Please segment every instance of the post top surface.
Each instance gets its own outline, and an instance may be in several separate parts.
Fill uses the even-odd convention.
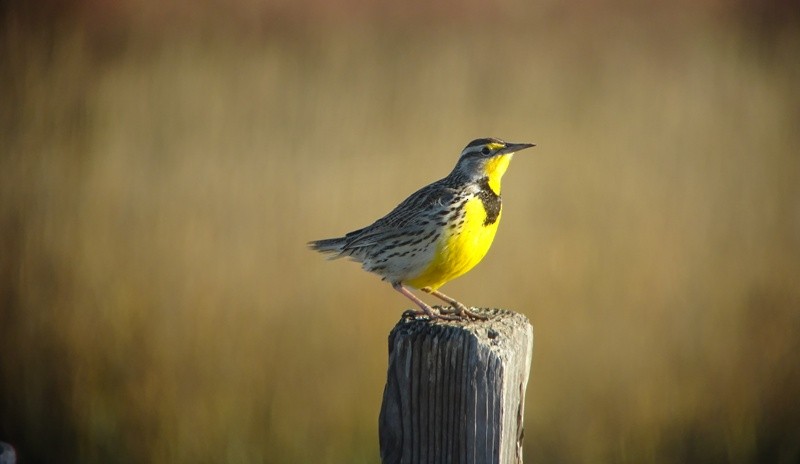
[[[425,316],[417,317],[403,316],[393,329],[390,335],[390,339],[422,336],[427,337],[443,338],[463,337],[468,334],[477,339],[477,344],[500,348],[509,340],[519,339],[520,332],[530,332],[531,339],[533,329],[527,317],[521,314],[510,310],[494,308],[469,308],[474,312],[487,316],[487,320],[476,320],[468,319],[451,321],[440,319],[432,320]]]

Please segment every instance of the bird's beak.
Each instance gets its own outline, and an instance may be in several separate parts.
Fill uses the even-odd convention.
[[[529,143],[507,143],[505,147],[500,150],[495,154],[501,155],[513,153],[535,146],[535,144]]]

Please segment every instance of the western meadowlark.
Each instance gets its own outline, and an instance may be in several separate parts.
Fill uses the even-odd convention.
[[[463,150],[452,172],[445,177],[415,192],[389,213],[368,226],[351,232],[342,237],[309,242],[310,248],[331,255],[330,259],[348,257],[362,264],[363,269],[378,275],[421,308],[413,314],[425,314],[434,319],[484,318],[469,310],[465,305],[438,291],[443,284],[469,271],[485,256],[493,241],[501,216],[501,180],[515,152],[534,146],[530,143],[509,143],[496,138],[481,138],[470,142]],[[417,288],[454,306],[452,311],[438,313],[405,287]]]

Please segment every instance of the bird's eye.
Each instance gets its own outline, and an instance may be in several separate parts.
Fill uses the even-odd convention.
[[[481,152],[483,155],[487,155],[489,154],[491,150],[487,147],[483,147],[481,151]]]

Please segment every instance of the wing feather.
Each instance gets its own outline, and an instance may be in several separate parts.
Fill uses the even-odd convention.
[[[438,206],[449,204],[458,190],[448,186],[444,178],[427,186],[413,193],[390,212],[367,227],[348,233],[345,237],[346,241],[343,247],[344,250],[374,246],[396,237],[400,237],[417,231],[431,221],[430,212]]]

